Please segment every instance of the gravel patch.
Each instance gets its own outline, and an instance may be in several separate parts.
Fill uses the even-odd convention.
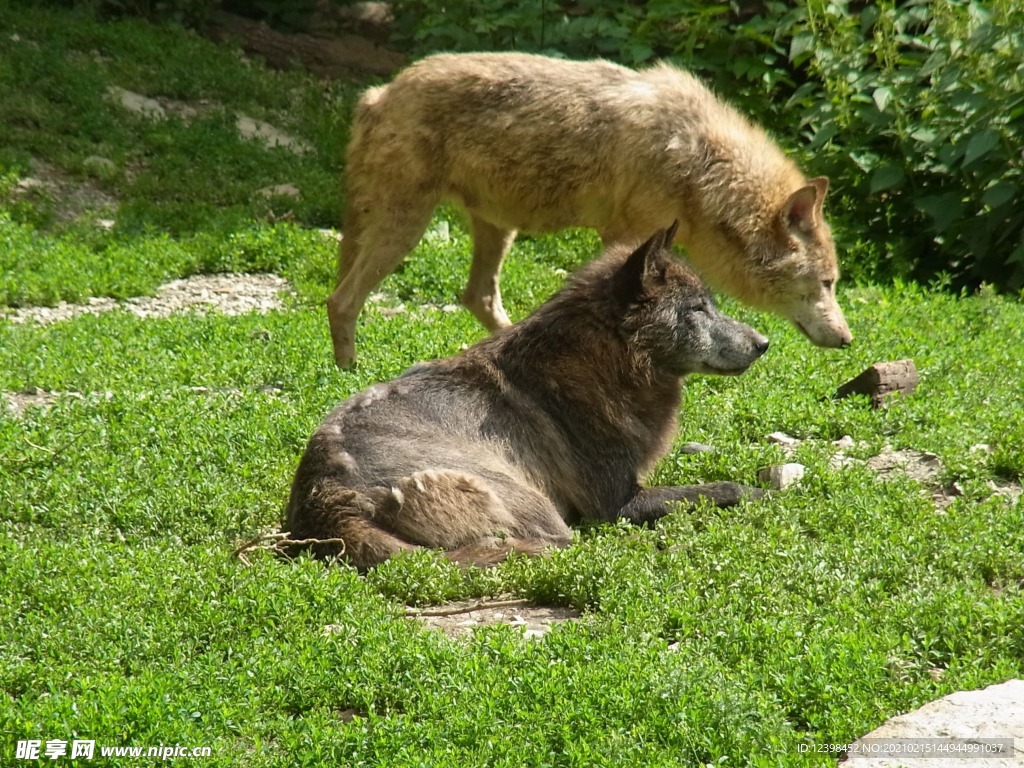
[[[15,323],[33,322],[41,324],[60,322],[85,314],[97,314],[117,309],[123,309],[141,318],[167,317],[179,313],[190,311],[203,313],[213,311],[228,315],[238,315],[253,312],[264,313],[283,308],[282,295],[292,293],[292,289],[286,280],[274,274],[220,274],[216,275],[200,275],[172,281],[160,287],[155,296],[133,298],[122,301],[106,298],[92,298],[81,304],[60,303],[53,307],[33,307],[0,311],[0,316]]]

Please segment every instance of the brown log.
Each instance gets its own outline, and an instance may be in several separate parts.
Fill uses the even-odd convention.
[[[919,382],[918,374],[912,359],[876,363],[856,377],[838,388],[835,394],[835,398],[843,398],[853,394],[862,394],[870,397],[872,407],[877,408],[882,407],[891,396],[896,393],[907,395],[914,393]]]
[[[264,23],[221,12],[208,34],[217,41],[237,40],[246,53],[262,56],[270,67],[285,69],[298,63],[312,73],[323,77],[344,78],[368,74],[389,75],[406,64],[406,56],[382,47],[362,37],[348,34],[325,38],[304,34],[285,34],[272,29]]]

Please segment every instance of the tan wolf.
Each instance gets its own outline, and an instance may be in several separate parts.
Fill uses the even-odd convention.
[[[374,566],[397,552],[437,547],[457,562],[481,565],[499,562],[513,550],[529,554],[571,543],[570,525],[584,519],[649,523],[669,513],[676,504],[706,499],[722,507],[761,493],[729,481],[682,487],[641,487],[639,478],[672,446],[683,380],[690,373],[740,374],[767,350],[767,338],[719,312],[699,278],[665,249],[675,231],[659,232],[635,250],[618,246],[584,268],[564,288],[524,320],[489,337],[452,358],[414,366],[393,381],[374,385],[342,402],[312,435],[295,475],[284,526],[294,538],[343,539],[344,545],[314,544],[316,556],[341,555],[360,569]]]
[[[499,293],[499,269],[518,229],[539,234],[576,226],[596,228],[605,244],[636,244],[656,229],[679,220],[677,239],[701,274],[716,287],[753,306],[773,311],[791,320],[814,344],[830,347],[848,346],[852,337],[834,294],[838,271],[833,240],[821,210],[828,186],[827,178],[806,179],[768,136],[687,73],[664,63],[639,72],[601,61],[575,62],[521,53],[434,55],[406,68],[391,84],[366,91],[356,109],[347,161],[347,198],[337,286],[327,303],[336,361],[343,366],[355,359],[355,322],[369,292],[398,266],[419,241],[440,201],[454,201],[468,212],[473,238],[472,266],[462,301],[491,332],[509,324]]]

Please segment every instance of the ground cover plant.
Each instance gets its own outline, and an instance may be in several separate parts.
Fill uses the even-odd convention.
[[[832,764],[831,756],[798,753],[798,745],[849,742],[896,714],[955,690],[976,688],[1024,675],[1024,501],[993,493],[992,483],[1013,489],[1024,471],[1024,306],[989,290],[958,295],[905,282],[844,284],[840,295],[856,340],[846,352],[815,349],[782,321],[723,302],[726,309],[772,338],[773,348],[746,375],[733,379],[694,378],[686,392],[678,441],[715,445],[711,453],[672,452],[650,479],[662,485],[728,479],[753,483],[758,469],[785,459],[765,435],[780,430],[801,439],[794,458],[809,468],[802,484],[753,505],[679,512],[650,529],[597,525],[580,531],[575,545],[544,560],[515,559],[494,570],[464,572],[426,552],[395,559],[364,577],[344,568],[250,552],[250,568],[230,556],[238,543],[276,526],[303,443],[328,408],[347,395],[423,359],[451,354],[483,333],[466,311],[450,311],[468,269],[469,237],[453,212],[443,210],[413,259],[385,282],[361,322],[361,366],[343,373],[334,368],[322,302],[333,281],[335,205],[351,88],[270,71],[180,30],[0,4],[0,111],[0,302],[5,308],[151,293],[165,280],[205,271],[275,271],[296,289],[271,313],[236,316],[185,314],[143,319],[121,310],[43,325],[0,318],[0,761],[14,765],[19,740],[94,740],[99,745],[210,747],[211,757],[177,762],[221,766],[418,765],[581,766],[585,765]],[[582,609],[583,616],[529,642],[513,627],[495,625],[456,641],[405,618],[404,606],[507,594]],[[565,273],[597,252],[596,237],[574,232],[517,241],[502,280],[507,308],[519,318],[561,285]],[[875,411],[861,398],[833,400],[834,389],[875,361],[913,358],[922,377],[918,393]],[[867,459],[885,446],[934,452],[943,466],[932,488],[895,473],[884,481],[860,462],[836,466],[834,440],[851,435],[850,458]],[[214,110],[198,123],[175,117],[159,123],[134,116],[103,97],[108,85]],[[236,111],[270,122],[309,142],[314,151],[298,155],[242,139],[232,127]],[[99,189],[101,206],[65,213],[68,190]],[[301,198],[263,198],[256,190],[289,182],[301,188]],[[15,412],[7,395],[28,391],[48,394],[40,403]],[[21,182],[43,176],[56,182],[40,191]],[[931,494],[940,485],[951,495],[939,508]]]

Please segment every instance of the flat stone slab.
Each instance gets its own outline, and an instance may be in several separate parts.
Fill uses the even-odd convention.
[[[409,609],[406,615],[423,623],[427,628],[441,631],[452,638],[468,638],[476,628],[501,624],[506,624],[521,631],[525,639],[537,640],[544,637],[553,625],[579,619],[580,612],[564,606],[536,606],[525,604],[526,600],[512,600],[493,603],[480,601],[421,609]]]
[[[849,768],[894,768],[899,765],[914,768],[1024,768],[1024,680],[1012,680],[982,690],[958,692],[929,703],[917,710],[891,719],[859,740],[855,750],[847,753],[841,761]]]

